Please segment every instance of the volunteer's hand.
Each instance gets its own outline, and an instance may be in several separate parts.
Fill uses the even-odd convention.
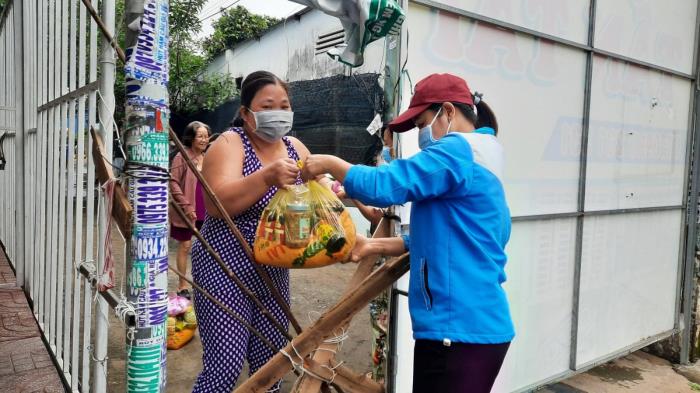
[[[195,223],[197,219],[197,215],[196,212],[192,211],[186,214],[189,219],[193,224]]]
[[[357,263],[362,259],[371,255],[378,254],[373,245],[373,239],[370,239],[362,235],[357,234],[356,239],[356,243],[353,249],[347,262],[353,262]]]
[[[263,169],[264,173],[263,174],[265,183],[269,186],[283,187],[294,184],[299,173],[299,169],[296,162],[289,158],[284,158],[277,160],[267,166]]]
[[[342,199],[346,197],[346,195],[345,191],[340,182],[336,180],[336,181],[333,182],[331,189],[336,195],[339,199]]]
[[[310,154],[306,159],[302,167],[302,179],[306,181],[313,179],[318,176],[329,172],[328,165],[332,158],[336,158],[330,155],[314,154]]]

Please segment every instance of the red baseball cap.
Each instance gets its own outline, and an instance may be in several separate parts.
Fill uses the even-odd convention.
[[[413,129],[415,126],[413,120],[432,105],[436,103],[453,102],[471,105],[474,106],[473,96],[465,80],[459,77],[446,73],[444,74],[432,74],[418,82],[415,87],[415,91],[407,110],[389,123],[389,127],[392,131],[400,133]]]

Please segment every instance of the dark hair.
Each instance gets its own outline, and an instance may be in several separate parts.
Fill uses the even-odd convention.
[[[240,86],[240,103],[241,107],[250,108],[253,100],[258,91],[268,85],[279,85],[289,94],[288,84],[272,73],[267,71],[255,71],[247,76],[242,82]],[[244,123],[239,113],[230,124],[232,127],[242,127]]]
[[[211,130],[209,126],[204,123],[197,121],[193,121],[188,124],[185,129],[183,133],[182,139],[182,143],[186,146],[190,148],[192,147],[192,143],[196,136],[196,131],[200,128],[204,127],[207,131],[208,135],[211,136]]]
[[[256,94],[263,88],[268,85],[275,84],[280,85],[288,94],[289,91],[287,83],[283,81],[275,75],[267,71],[257,71],[248,75],[243,81],[241,85],[241,91],[240,95],[241,99],[241,105],[249,108]]]
[[[229,127],[234,127],[239,128],[244,126],[244,122],[242,118],[238,115],[236,115],[236,117],[229,123]]]
[[[473,124],[476,129],[484,127],[489,127],[493,129],[496,136],[498,133],[498,124],[496,116],[492,109],[483,100],[479,100],[479,104],[476,104],[477,112],[476,114],[471,106],[467,104],[452,102],[452,103],[465,117],[468,120]],[[442,107],[443,103],[434,103],[429,108],[430,110],[437,111]]]

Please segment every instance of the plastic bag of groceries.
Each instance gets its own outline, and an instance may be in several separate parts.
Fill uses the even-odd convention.
[[[171,295],[168,302],[167,335],[167,348],[174,350],[180,349],[190,341],[194,337],[197,326],[197,322],[193,307],[190,301],[183,297],[175,295]]]
[[[173,317],[184,313],[191,305],[191,301],[185,297],[171,294],[168,300],[168,315]]]
[[[305,184],[292,186],[286,189],[280,189],[263,212],[256,233],[254,248],[254,255],[257,263],[287,268],[312,268],[326,266],[346,259],[354,246],[356,238],[355,227],[349,213],[342,203],[332,191],[315,181],[311,181]]]

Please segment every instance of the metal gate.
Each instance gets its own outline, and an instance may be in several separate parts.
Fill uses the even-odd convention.
[[[107,342],[106,307],[102,297],[95,297],[90,281],[77,272],[80,265],[94,273],[96,262],[103,252],[104,224],[96,231],[97,222],[104,222],[99,186],[96,182],[91,149],[92,142],[88,129],[101,123],[109,131],[103,133],[106,144],[111,144],[113,103],[111,88],[101,94],[98,88],[98,62],[111,65],[100,70],[100,79],[113,75],[114,54],[108,44],[99,41],[97,26],[79,0],[51,0],[15,1],[9,0],[0,17],[0,139],[6,165],[0,172],[0,238],[16,270],[18,285],[22,286],[29,299],[36,319],[66,383],[72,391],[106,391],[105,355]],[[113,29],[114,2],[105,1],[102,5],[110,14]],[[98,49],[104,55],[98,61]],[[97,329],[92,325],[99,321]]]

